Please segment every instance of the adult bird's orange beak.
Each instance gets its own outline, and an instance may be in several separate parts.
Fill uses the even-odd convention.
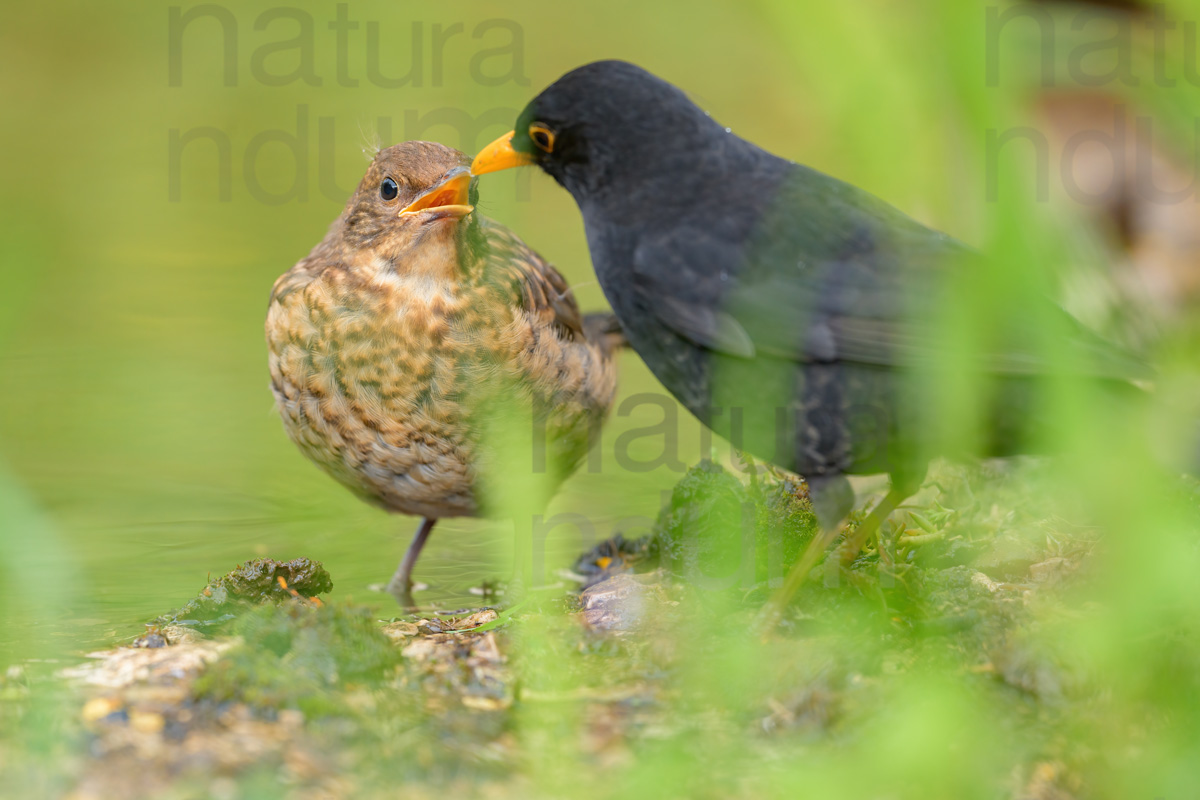
[[[464,217],[474,209],[469,203],[469,188],[472,175],[467,169],[461,167],[455,169],[442,181],[428,190],[399,212],[400,216],[413,215],[423,212],[436,212],[436,217]]]
[[[518,152],[512,146],[512,139],[515,132],[509,131],[492,142],[480,151],[473,161],[471,167],[471,174],[476,176],[514,167],[535,164],[532,156]]]

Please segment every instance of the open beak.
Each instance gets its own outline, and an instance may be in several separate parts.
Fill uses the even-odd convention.
[[[470,182],[472,177],[467,167],[460,167],[451,171],[446,178],[428,190],[399,212],[399,216],[403,217],[411,215],[424,214],[430,219],[449,218],[461,218],[473,211],[473,206],[468,203]]]
[[[518,152],[512,146],[513,131],[509,131],[485,147],[475,158],[471,166],[471,174],[476,176],[514,167],[534,164],[536,160],[532,156]]]

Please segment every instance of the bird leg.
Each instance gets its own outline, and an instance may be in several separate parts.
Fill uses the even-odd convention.
[[[387,591],[395,597],[402,607],[408,609],[416,608],[411,594],[412,582],[411,575],[416,562],[437,520],[428,517],[423,520],[401,562],[387,586]]]
[[[819,531],[810,542],[798,561],[787,574],[782,585],[769,601],[765,610],[764,630],[769,631],[775,627],[794,594],[836,537],[841,523],[854,505],[854,491],[843,474],[806,478],[811,505],[819,525]]]
[[[906,495],[893,487],[847,540],[842,545],[839,549],[838,566],[847,567],[855,560],[870,537],[876,534],[882,524],[896,507],[905,499]]]
[[[769,631],[775,627],[792,598],[837,536],[840,527],[838,523],[829,524],[822,522],[820,533],[814,537],[798,561],[789,572],[781,588],[769,601],[766,609],[765,630]],[[837,559],[829,559],[830,566],[844,567],[849,565],[858,554],[867,540],[906,496],[893,487],[841,547]]]
[[[787,575],[782,586],[770,599],[765,610],[766,616],[764,630],[769,632],[777,625],[792,597],[815,566],[818,560],[838,534],[838,526],[834,525],[827,528],[823,527],[806,548],[800,559],[791,569]]]

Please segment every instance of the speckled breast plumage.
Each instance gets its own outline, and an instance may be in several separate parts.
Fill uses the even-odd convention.
[[[615,366],[602,347],[583,336],[577,309],[560,275],[506,229],[483,219],[474,256],[460,256],[460,270],[451,276],[405,270],[405,265],[379,259],[348,265],[321,245],[275,284],[266,325],[272,387],[287,433],[310,459],[361,497],[393,511],[435,518],[479,514],[481,465],[504,465],[507,455],[489,446],[482,433],[499,397],[527,410],[548,435],[549,476],[554,483],[570,474],[589,448],[615,393]]]

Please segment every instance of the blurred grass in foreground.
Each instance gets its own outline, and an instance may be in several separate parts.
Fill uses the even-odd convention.
[[[1058,552],[1076,568],[1067,580],[990,600],[964,630],[939,630],[949,595],[969,607],[983,590],[951,585],[939,566],[926,564],[928,583],[906,589],[903,613],[882,613],[876,590],[809,591],[802,599],[812,626],[770,645],[758,641],[745,607],[728,599],[685,592],[651,640],[595,640],[554,608],[522,617],[504,634],[516,679],[543,699],[519,700],[478,746],[498,759],[462,757],[472,717],[403,715],[422,683],[388,686],[368,744],[386,741],[399,753],[393,770],[377,764],[379,786],[413,781],[518,796],[1101,797],[1186,797],[1200,784],[1193,739],[1200,728],[1200,605],[1196,494],[1174,474],[1195,445],[1200,326],[1185,318],[1147,347],[1161,374],[1143,418],[1116,417],[1084,387],[1064,381],[1049,395],[1057,459],[968,480],[944,464],[933,472],[965,509],[953,524],[986,543],[1013,534],[1046,560]],[[138,179],[129,149],[108,153],[89,140],[83,147],[108,200],[61,238],[50,225],[67,171],[28,198],[5,196],[5,209],[32,208],[29,235],[8,247],[6,276],[15,275],[0,332],[14,343],[13,386],[0,432],[17,478],[0,472],[0,530],[6,634],[13,657],[60,655],[41,631],[72,632],[94,613],[104,628],[177,604],[181,575],[198,586],[207,570],[251,557],[254,543],[324,557],[337,582],[350,572],[356,587],[400,550],[390,531],[406,525],[358,508],[289,450],[268,411],[258,327],[268,281],[305,251],[336,211],[334,203],[249,211],[254,225],[238,225],[248,205],[146,203],[135,194],[159,190],[159,162],[139,164],[152,179],[125,195],[111,188]],[[640,61],[704,98],[705,85],[736,87],[713,114],[768,148],[848,180],[990,253],[999,270],[962,277],[961,302],[938,321],[964,357],[986,343],[997,321],[1021,319],[1052,360],[1062,358],[1042,321],[1021,315],[1027,298],[1056,291],[1059,274],[1081,269],[1090,283],[1104,280],[1099,233],[1069,203],[1037,201],[1035,162],[1021,143],[999,149],[990,173],[986,133],[1029,125],[1038,91],[1036,29],[1015,23],[999,37],[1002,81],[990,87],[985,74],[987,6],[948,0],[911,7],[878,1],[809,5],[762,1],[678,24],[694,7],[607,7],[596,26],[527,5],[494,11],[521,20],[532,51],[531,85],[451,90],[431,101],[474,107],[521,103],[557,74],[585,58],[616,55]],[[75,722],[50,683],[19,670],[6,678],[0,766],[15,797],[61,786],[86,741],[58,736]],[[574,208],[557,188],[535,182],[532,205],[488,209],[562,264],[575,284],[589,280]],[[1143,72],[1143,86],[1121,90],[1123,102],[1152,117],[1186,154],[1200,106],[1194,85],[1163,89]],[[935,387],[940,436],[977,440],[982,389],[967,382]],[[624,475],[592,503],[602,514],[653,513],[658,491],[678,476]],[[284,125],[296,102],[327,97],[295,90],[265,117],[254,117],[262,96],[243,89],[186,113],[199,124],[218,107],[258,124]],[[161,23],[130,16],[71,29],[65,39],[92,56],[104,34],[151,42]],[[276,797],[292,793],[268,767],[242,785],[243,797]],[[596,746],[597,715],[635,719],[611,749]],[[149,147],[173,118],[149,116],[124,148]],[[593,702],[595,688],[644,684],[655,688],[624,702]],[[1059,49],[1079,46],[1070,27],[1076,7],[1052,9]],[[384,107],[388,93],[334,94],[342,105]],[[135,105],[110,96],[82,108],[97,119]],[[146,103],[157,91],[131,81],[126,98]],[[623,392],[654,385],[635,364]],[[13,166],[18,178],[42,177],[40,163]],[[595,485],[578,479],[566,496],[584,499]],[[635,421],[616,417],[604,446]],[[37,340],[39,318],[63,328]],[[1197,20],[1194,6],[1172,4],[1181,19]],[[50,264],[45,280],[17,264]],[[139,570],[106,572],[125,558]]]

